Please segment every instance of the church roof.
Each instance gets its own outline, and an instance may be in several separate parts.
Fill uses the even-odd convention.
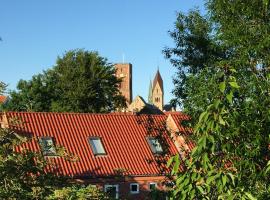
[[[163,81],[159,71],[158,69],[157,72],[153,81],[153,90],[155,88],[157,83],[159,83],[160,86],[162,91],[163,91]]]

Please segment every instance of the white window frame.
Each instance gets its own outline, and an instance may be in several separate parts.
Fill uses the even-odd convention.
[[[130,186],[130,193],[133,194],[139,194],[140,190],[139,188],[139,184],[137,183],[131,183]],[[132,186],[135,185],[137,186],[137,191],[132,191]]]
[[[155,154],[162,154],[163,153],[163,149],[159,140],[155,137],[149,136],[151,137],[147,137],[147,141],[150,147],[152,152]],[[157,147],[156,146],[152,144],[151,140],[156,140],[156,142],[158,142],[159,147],[160,145],[161,150],[158,151]]]
[[[155,185],[155,189],[157,189],[157,183],[155,182],[150,182],[149,185],[149,190],[152,191],[153,191],[150,186],[153,185]]]
[[[113,187],[117,188],[116,189],[116,194],[115,199],[118,199],[119,197],[119,185],[117,184],[105,184],[104,187],[104,192],[106,193],[108,188]]]
[[[89,137],[88,140],[90,146],[92,151],[95,156],[104,155],[106,155],[106,152],[103,144],[102,139],[101,137]],[[100,153],[97,152],[96,150],[97,150],[93,143],[92,144],[92,140],[99,140],[102,148],[104,152]]]

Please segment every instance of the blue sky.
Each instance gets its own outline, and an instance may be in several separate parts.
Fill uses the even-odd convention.
[[[172,80],[175,70],[168,61],[164,59],[161,51],[166,46],[173,46],[173,40],[168,36],[168,31],[173,29],[177,11],[186,12],[195,7],[203,10],[203,0],[197,0],[92,0],[2,0],[0,6],[0,35],[3,41],[0,44],[0,80],[10,85],[7,89],[15,89],[17,82],[21,79],[29,80],[32,76],[52,67],[55,63],[57,56],[61,56],[68,50],[80,48],[87,50],[98,51],[101,56],[108,58],[108,61],[113,63],[122,62],[123,53],[126,61],[133,64],[133,97],[140,95],[147,99],[150,78],[154,78],[158,66],[164,82],[165,96],[165,102],[167,102],[173,97],[171,91],[173,88]]]

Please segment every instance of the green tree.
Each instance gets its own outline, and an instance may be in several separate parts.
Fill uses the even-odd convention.
[[[173,31],[168,31],[175,44],[175,47],[166,47],[163,51],[166,58],[169,59],[173,66],[177,69],[177,73],[174,77],[173,82],[175,86],[173,92],[176,97],[177,98],[173,101],[182,107],[188,107],[190,112],[197,106],[188,104],[190,98],[198,100],[192,102],[202,101],[205,99],[196,96],[197,92],[197,88],[195,87],[191,89],[192,84],[188,83],[194,80],[192,79],[204,69],[213,65],[217,61],[226,57],[225,53],[222,48],[215,39],[212,34],[214,28],[211,22],[205,17],[200,15],[199,10],[193,10],[186,15],[182,13],[178,13],[177,20],[175,23],[175,27]]]
[[[67,200],[65,199],[74,200],[102,200],[104,199],[109,200],[110,198],[108,197],[96,187],[92,185],[84,186],[79,185],[75,185],[70,187],[66,187],[53,191],[55,192],[46,199],[51,200]]]
[[[125,107],[125,100],[119,91],[118,86],[121,81],[114,76],[115,70],[113,66],[107,62],[105,58],[99,56],[97,52],[92,52],[81,50],[67,51],[63,57],[58,57],[56,64],[53,68],[32,77],[31,81],[20,80],[17,87],[17,91],[11,92],[11,99],[7,106],[7,110],[15,110],[20,111],[24,110],[33,111],[45,111],[68,112],[109,112],[121,107]]]
[[[13,132],[7,129],[0,128],[0,184],[1,182],[0,191],[0,199],[42,199],[53,192],[56,187],[60,187],[64,182],[64,178],[58,177],[54,174],[49,172],[45,172],[46,167],[51,166],[40,153],[32,152],[26,149],[21,149],[21,151],[14,151],[18,145],[21,145],[28,140]]]
[[[269,163],[270,153],[270,134],[269,130],[270,120],[270,74],[269,70],[270,58],[270,42],[269,38],[270,28],[270,10],[268,0],[258,0],[250,1],[238,0],[234,1],[208,0],[206,4],[207,15],[203,16],[197,11],[192,11],[185,15],[180,13],[177,19],[174,30],[171,35],[175,42],[175,47],[163,50],[166,56],[171,59],[172,63],[178,70],[175,82],[176,88],[174,92],[184,111],[190,114],[194,122],[194,141],[196,145],[191,154],[184,159],[185,171],[179,172],[180,159],[178,155],[171,159],[168,164],[173,166],[172,173],[177,176],[173,193],[173,198],[184,199],[269,199],[270,189]]]

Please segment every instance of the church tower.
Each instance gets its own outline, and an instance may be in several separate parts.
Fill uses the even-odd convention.
[[[126,98],[127,104],[128,106],[132,101],[132,64],[128,63],[118,63],[114,65],[116,69],[116,77],[122,79],[122,81],[119,86],[119,89],[122,95]]]
[[[148,98],[148,102],[149,104],[153,104],[152,95],[153,90],[152,87],[152,82],[150,79],[149,89]]]
[[[163,109],[164,101],[164,97],[163,82],[162,78],[159,72],[159,70],[157,70],[157,72],[153,81],[152,94],[152,103],[162,111]]]

